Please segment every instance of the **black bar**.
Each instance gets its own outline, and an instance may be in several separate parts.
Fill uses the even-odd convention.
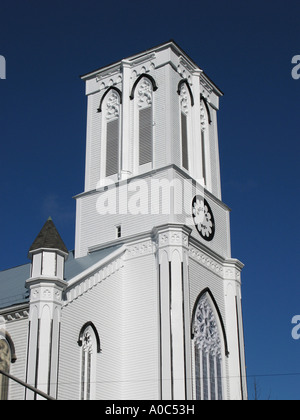
[[[0,369],[0,374],[1,374],[18,383],[26,388],[48,400],[52,400],[55,401],[55,398],[54,398],[32,386],[26,383],[10,374],[6,373]]]

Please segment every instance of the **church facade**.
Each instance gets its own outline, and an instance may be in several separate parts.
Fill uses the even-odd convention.
[[[87,400],[97,399],[110,400],[238,400],[247,399],[241,296],[241,272],[244,264],[230,255],[230,209],[222,201],[218,141],[217,116],[222,92],[173,40],[163,44],[82,76],[86,85],[87,113],[85,191],[77,196],[75,251],[68,252],[51,218],[47,221],[29,251],[30,264],[0,272],[0,369],[16,377],[56,399]],[[0,399],[43,399],[40,395],[0,375]]]

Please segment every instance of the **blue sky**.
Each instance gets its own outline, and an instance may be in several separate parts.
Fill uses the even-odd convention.
[[[299,0],[268,0],[247,2],[242,0],[191,1],[184,3],[174,0],[154,0],[150,3],[133,0],[108,2],[92,0],[81,1],[11,0],[1,2],[0,21],[0,54],[7,59],[7,80],[0,80],[0,133],[1,143],[0,166],[0,226],[2,249],[0,256],[1,270],[27,262],[27,251],[47,218],[51,215],[68,247],[74,248],[75,201],[71,197],[83,191],[85,156],[86,103],[83,83],[78,76],[173,38],[225,93],[219,114],[219,134],[223,201],[232,208],[232,255],[245,263],[243,274],[243,303],[249,397],[253,397],[253,382],[256,377],[261,399],[300,399],[300,341],[292,340],[292,317],[300,313],[299,244],[299,127],[300,81],[292,78],[292,58],[300,53]]]

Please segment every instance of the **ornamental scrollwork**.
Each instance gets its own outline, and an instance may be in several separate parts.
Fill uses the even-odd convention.
[[[106,108],[106,116],[107,120],[113,119],[114,118],[118,118],[120,113],[120,99],[118,94],[114,91],[112,91],[109,95],[107,99]]]
[[[185,84],[182,84],[181,88],[180,89],[180,99],[181,111],[185,114],[187,115],[189,111],[189,95],[187,87]]]
[[[84,334],[82,342],[83,342],[82,347],[84,352],[91,354],[92,354],[93,350],[93,343],[92,336],[89,330],[86,330]]]
[[[204,132],[207,126],[207,121],[205,107],[203,101],[201,101],[200,108],[200,120],[202,132],[203,130]]]
[[[137,93],[137,103],[139,107],[140,108],[153,105],[152,104],[152,85],[150,81],[146,78],[143,78],[138,86]]]

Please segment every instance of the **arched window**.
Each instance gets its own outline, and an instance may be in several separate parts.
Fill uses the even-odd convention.
[[[121,92],[116,88],[111,87],[103,96],[98,111],[102,113],[101,148],[101,179],[114,176],[118,174],[120,170],[120,138],[121,126],[120,122],[121,112]]]
[[[198,300],[194,309],[192,329],[193,337],[194,361],[194,376],[195,396],[197,400],[223,400],[222,374],[223,370],[223,351],[224,345],[222,341],[222,328],[220,328],[220,323],[219,316],[209,292],[204,292]]]
[[[134,100],[134,119],[135,123],[134,136],[134,172],[149,170],[152,169],[153,161],[153,154],[154,150],[153,145],[154,138],[153,131],[153,93],[158,89],[154,80],[151,76],[145,74],[140,76],[134,84],[130,98]]]
[[[89,322],[83,326],[80,332],[78,343],[81,348],[81,400],[91,400],[95,399],[96,387],[96,371],[97,353],[101,353],[99,336],[95,327],[93,323]]]
[[[189,170],[190,168],[189,154],[191,137],[191,108],[193,105],[193,98],[189,84],[186,80],[179,81],[178,90],[180,105],[180,113],[181,135],[181,164],[184,169]]]

